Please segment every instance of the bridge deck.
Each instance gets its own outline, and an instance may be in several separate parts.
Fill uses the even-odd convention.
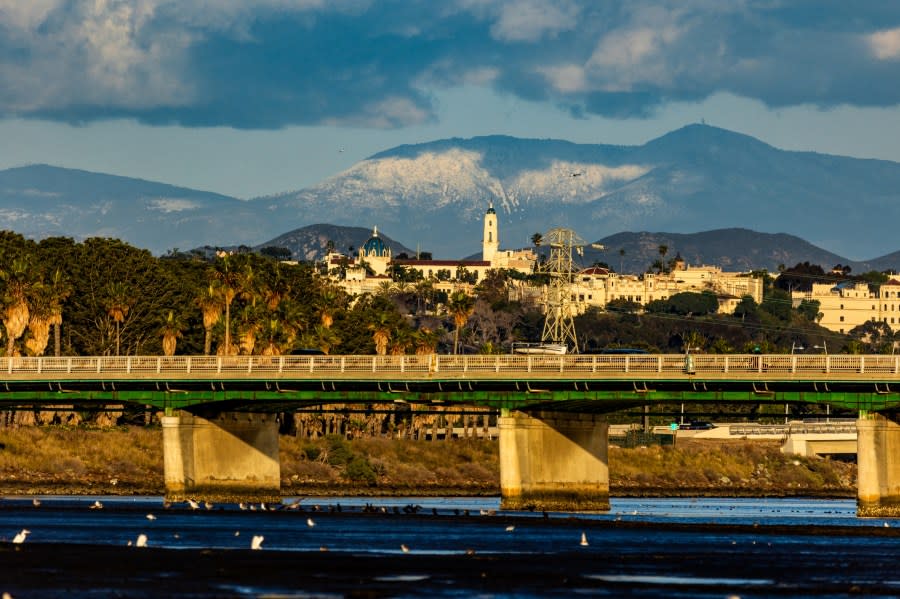
[[[608,411],[655,402],[767,402],[827,403],[855,410],[882,411],[900,409],[900,356],[868,355],[801,356],[797,355],[691,355],[689,360],[682,354],[640,355],[430,355],[418,356],[343,355],[339,356],[161,356],[0,358],[0,407],[11,409],[79,403],[89,406],[132,403],[175,409],[210,404],[252,411],[287,411],[327,403],[459,403],[497,408]]]
[[[690,355],[690,365],[683,354],[642,355],[575,355],[553,356],[483,355],[446,355],[394,356],[351,355],[333,356],[157,356],[0,358],[0,382],[51,381],[159,381],[280,380],[313,381],[355,380],[374,381],[423,381],[436,380],[501,381],[592,380],[601,381],[743,381],[896,382],[900,383],[900,356],[876,355],[840,355],[818,356],[790,355]]]

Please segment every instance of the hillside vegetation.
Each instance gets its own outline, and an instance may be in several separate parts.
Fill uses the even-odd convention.
[[[333,494],[354,495],[499,495],[498,442],[473,439],[429,442],[379,438],[346,439],[335,434],[313,440],[283,435],[280,441],[282,487],[284,496]],[[685,441],[673,447],[610,448],[609,459],[612,495],[663,496],[671,495],[762,496],[807,495],[820,496],[855,496],[855,464],[816,458],[802,458],[782,455],[775,442],[726,441]],[[136,494],[159,495],[163,493],[162,435],[158,428],[23,427],[0,429],[0,494]]]

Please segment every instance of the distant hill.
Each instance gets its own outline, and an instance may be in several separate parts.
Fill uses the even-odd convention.
[[[443,140],[388,149],[311,188],[262,199],[273,213],[290,212],[299,220],[349,225],[367,221],[403,234],[407,243],[426,242],[439,257],[460,257],[480,250],[480,219],[491,201],[499,213],[502,247],[528,246],[531,235],[558,225],[575,229],[584,239],[598,239],[622,231],[667,231],[679,233],[741,227],[767,233],[790,233],[838,254],[861,260],[898,250],[894,224],[900,221],[900,163],[779,150],[752,137],[705,125],[690,125],[639,146],[617,146],[495,136]]]
[[[90,237],[116,237],[138,247],[161,253],[174,248],[186,249],[204,245],[232,245],[257,243],[261,229],[266,228],[265,215],[245,201],[222,195],[137,179],[43,165],[34,165],[0,171],[0,228],[13,230],[28,237],[39,239],[51,236],[66,236],[81,240]]]
[[[254,249],[261,249],[269,246],[282,247],[290,250],[294,259],[311,261],[323,259],[329,239],[334,242],[335,250],[342,253],[355,255],[357,250],[372,236],[372,230],[360,227],[347,227],[325,224],[315,224],[290,231],[259,245]],[[378,235],[391,250],[393,257],[405,251],[410,256],[415,256],[415,251],[408,248],[384,234],[379,229]]]
[[[760,233],[746,229],[735,228],[707,231],[690,234],[637,232],[619,233],[597,240],[607,248],[602,251],[585,248],[585,261],[604,261],[617,271],[624,266],[624,272],[644,272],[656,260],[660,259],[659,246],[667,246],[666,260],[670,260],[678,254],[690,265],[717,265],[725,270],[740,271],[763,269],[776,272],[779,265],[790,266],[806,261],[828,268],[838,264],[851,266],[854,272],[863,272],[874,269],[883,270],[870,262],[855,262],[811,244],[793,235]]]
[[[0,171],[0,226],[33,237],[64,235],[82,239],[89,236],[116,237],[159,254],[178,247],[257,245],[291,230],[324,222],[342,226],[375,225],[401,239],[406,246],[427,248],[436,258],[452,259],[480,252],[481,218],[491,202],[499,215],[502,248],[527,247],[532,235],[558,225],[575,229],[583,239],[602,239],[624,231],[667,231],[671,235],[738,227],[769,234],[788,234],[855,261],[883,264],[870,257],[881,256],[890,264],[900,245],[894,230],[900,219],[900,163],[780,150],[746,135],[704,125],[689,125],[639,146],[618,146],[496,136],[441,140],[387,149],[314,186],[283,194],[246,200],[141,180],[40,165]],[[768,264],[792,261],[773,254],[758,258]]]

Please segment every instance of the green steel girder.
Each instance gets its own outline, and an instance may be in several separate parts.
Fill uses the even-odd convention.
[[[874,412],[900,409],[900,393],[857,390],[814,390],[786,387],[773,390],[723,389],[698,390],[694,389],[596,389],[559,388],[538,390],[484,389],[476,386],[471,389],[406,391],[395,392],[372,389],[304,389],[281,391],[247,388],[196,389],[183,392],[148,389],[88,389],[73,391],[59,391],[28,389],[0,391],[0,410],[44,408],[51,406],[79,406],[75,409],[131,404],[165,410],[214,408],[235,411],[278,412],[327,404],[345,404],[400,403],[442,405],[472,405],[498,409],[571,411],[600,413],[617,411],[629,407],[668,402],[703,403],[713,402],[752,403],[789,403],[828,404],[854,410]]]

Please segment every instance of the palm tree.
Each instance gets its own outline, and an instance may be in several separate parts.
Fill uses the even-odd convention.
[[[393,324],[388,313],[384,312],[378,312],[373,323],[368,326],[369,330],[373,331],[373,341],[375,342],[376,352],[377,355],[386,355],[389,342],[390,342],[393,328]]]
[[[624,248],[620,248],[619,252],[620,260],[620,267],[619,274],[623,274],[624,264],[624,257],[626,253],[626,251]]]
[[[322,289],[320,294],[316,303],[318,309],[321,325],[327,329],[331,327],[333,323],[335,313],[340,307],[340,302],[341,296],[338,290],[332,286],[327,286]]]
[[[18,258],[13,260],[9,267],[0,271],[0,279],[3,283],[2,302],[2,319],[7,335],[6,355],[10,357],[16,355],[15,342],[24,333],[29,321],[29,313],[28,296],[34,284],[32,276],[30,261],[25,258]]]
[[[31,288],[30,297],[30,316],[27,328],[29,333],[25,339],[25,348],[30,356],[39,356],[43,354],[48,343],[52,318],[54,313],[52,289],[48,286],[41,284],[37,284]]]
[[[219,286],[214,282],[203,288],[195,299],[196,305],[201,309],[203,320],[203,325],[205,330],[204,355],[211,355],[212,333],[213,329],[220,319],[222,311],[222,297]]]
[[[63,321],[62,310],[62,306],[66,299],[72,294],[73,290],[72,286],[67,279],[60,268],[56,268],[50,278],[49,288],[51,292],[51,302],[50,300],[51,313],[49,323],[53,328],[54,334],[54,355],[58,357],[61,355],[61,326]]]
[[[173,356],[175,353],[177,341],[182,335],[182,330],[183,326],[180,320],[175,314],[173,310],[169,310],[168,314],[161,327],[160,332],[162,336],[162,347],[164,356]]]
[[[536,248],[541,246],[543,239],[543,237],[541,233],[537,232],[538,233],[534,233],[531,237],[531,240],[533,244]]]
[[[261,327],[261,322],[258,308],[252,304],[242,306],[244,307],[240,310],[239,319],[238,332],[240,353],[247,355],[252,355],[255,348],[257,334]]]
[[[225,256],[218,260],[214,268],[210,273],[210,277],[211,281],[217,281],[219,285],[220,297],[224,306],[225,318],[225,331],[224,354],[227,355],[231,354],[233,349],[231,341],[231,306],[234,299],[238,293],[241,283],[241,277],[240,272],[236,271],[229,256]]]
[[[433,331],[426,327],[423,327],[414,334],[413,339],[416,355],[426,355],[435,353],[436,348],[441,336],[440,333]]]
[[[127,286],[122,281],[116,281],[107,285],[105,306],[107,311],[107,315],[114,321],[116,330],[116,336],[115,355],[119,357],[120,353],[121,325],[125,320],[129,312],[134,301]]]
[[[454,354],[458,353],[460,331],[467,322],[474,310],[474,299],[463,291],[455,291],[450,297],[448,303],[448,310],[453,318],[455,326],[454,337]]]
[[[668,246],[664,244],[660,244],[658,250],[660,255],[659,266],[660,264],[659,275],[665,270],[667,270],[665,264],[665,257],[668,251]]]

